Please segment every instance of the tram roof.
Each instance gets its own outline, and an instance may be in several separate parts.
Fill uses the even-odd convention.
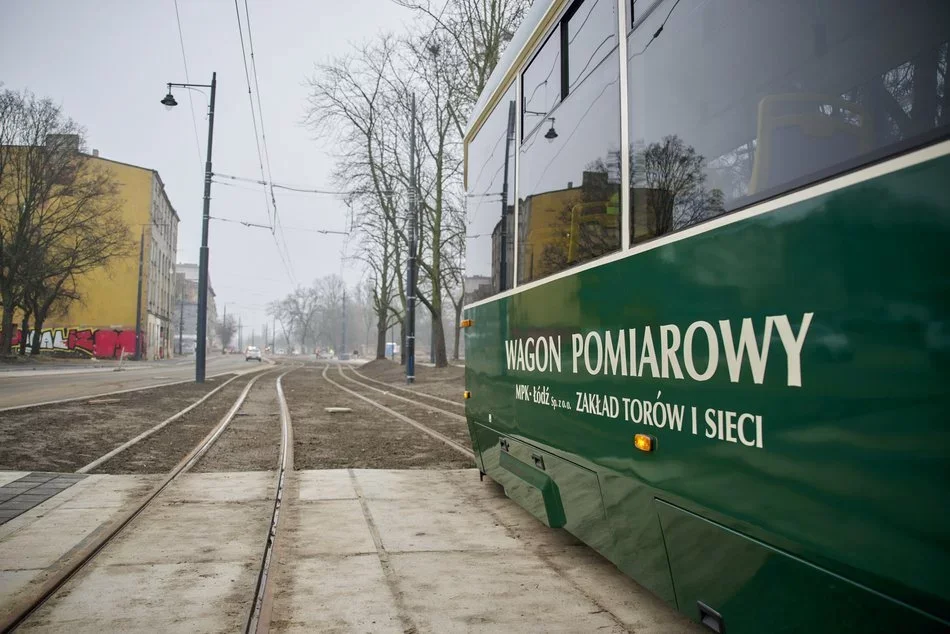
[[[521,58],[529,53],[538,33],[543,34],[546,29],[540,27],[548,25],[561,6],[565,4],[565,0],[538,0],[528,9],[522,22],[487,81],[484,88],[475,105],[469,119],[466,134],[466,140],[476,131],[493,102],[500,97],[495,94],[507,85],[508,81],[520,65]]]

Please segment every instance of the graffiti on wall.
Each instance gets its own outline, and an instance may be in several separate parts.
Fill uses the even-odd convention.
[[[135,331],[104,328],[48,328],[41,331],[28,331],[27,336],[27,345],[31,345],[33,337],[39,337],[41,351],[67,351],[78,352],[98,358],[119,358],[124,351],[127,355],[133,354],[135,350]],[[13,346],[18,346],[23,336],[23,331],[18,328],[13,337]],[[142,348],[144,353],[145,344],[143,336]]]

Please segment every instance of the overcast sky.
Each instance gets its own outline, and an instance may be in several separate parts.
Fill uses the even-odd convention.
[[[28,89],[61,105],[66,113],[86,128],[88,149],[98,149],[103,157],[158,170],[179,217],[178,262],[198,262],[207,122],[205,97],[193,93],[200,157],[186,90],[174,91],[180,106],[167,113],[160,103],[168,82],[186,82],[174,0],[20,0],[3,3],[4,34],[0,41],[0,83],[12,90]],[[381,31],[402,31],[411,14],[388,0],[249,0],[252,33],[273,181],[295,185],[331,188],[332,146],[317,140],[300,124],[305,112],[306,82],[316,63],[341,54]],[[260,175],[234,1],[225,0],[177,0],[191,83],[210,83],[212,70],[218,72],[213,156],[214,172],[260,179]],[[242,315],[246,338],[266,320],[264,305],[294,288],[269,231],[213,220],[210,227],[211,277],[220,316],[227,302],[228,312]],[[293,276],[302,285],[329,273],[341,273],[350,285],[358,281],[362,274],[357,262],[340,262],[345,236],[317,234],[307,229],[344,230],[347,209],[339,198],[277,192],[277,210],[284,225]],[[267,224],[264,196],[257,191],[213,184],[211,215]],[[239,0],[245,39],[244,0]]]

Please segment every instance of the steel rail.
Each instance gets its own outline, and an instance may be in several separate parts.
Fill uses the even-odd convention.
[[[120,453],[157,432],[172,422],[180,418],[201,404],[229,384],[243,375],[236,375],[209,392],[199,399],[168,418],[115,448],[95,460],[76,470],[76,473],[86,473],[106,462]]]
[[[456,451],[474,460],[474,452],[450,439],[446,436],[433,430],[409,417],[404,415],[337,382],[327,376],[328,364],[323,368],[322,377],[336,387],[348,393],[414,427],[426,434],[446,444]],[[338,367],[341,377],[360,384],[358,381],[351,379],[343,374],[342,366]],[[455,418],[459,415],[443,410],[438,410]],[[381,391],[365,384],[361,384],[368,388]],[[428,406],[414,403],[418,406]]]
[[[289,479],[288,474],[293,474],[294,457],[293,452],[293,433],[291,417],[281,382],[284,377],[297,367],[281,374],[275,382],[280,410],[281,430],[281,443],[274,508],[252,606],[245,629],[246,634],[264,634],[269,631],[273,604],[274,587],[272,581],[271,567],[279,544],[278,540],[284,491]]]
[[[343,378],[347,380],[390,397],[398,399],[412,404],[418,407],[425,407],[439,412],[449,417],[462,422],[467,422],[467,418],[460,414],[446,410],[436,406],[410,399],[380,388],[375,387],[346,375],[341,365],[340,367],[340,373]]]
[[[368,381],[382,385],[392,389],[411,394],[418,395],[464,409],[466,404],[460,402],[454,401],[426,393],[419,390],[412,390],[389,384],[367,376],[360,372],[354,368],[347,368],[352,372],[358,376]]]
[[[98,535],[89,543],[75,550],[54,564],[56,568],[35,592],[12,605],[7,613],[0,617],[0,633],[6,633],[18,627],[43,605],[130,524],[136,518],[174,481],[181,475],[189,470],[214,444],[228,426],[242,405],[251,389],[257,380],[273,369],[252,377],[226,414],[210,433],[167,474],[162,481],[140,500],[136,506],[108,524],[105,528],[101,527],[95,530]]]

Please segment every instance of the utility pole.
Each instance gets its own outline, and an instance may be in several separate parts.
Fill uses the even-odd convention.
[[[416,161],[415,126],[416,110],[415,94],[412,98],[411,111],[410,149],[410,177],[409,200],[410,209],[409,244],[409,264],[407,274],[407,292],[408,296],[407,315],[408,324],[406,334],[406,379],[409,384],[414,383],[415,356],[415,312],[416,290],[416,242],[417,222]]]
[[[181,356],[183,355],[182,339],[183,333],[183,311],[184,297],[183,291],[179,298],[180,312],[180,316],[178,344],[178,355]]]
[[[141,230],[140,243],[140,249],[138,267],[138,273],[137,292],[135,336],[135,347],[134,360],[140,360],[142,351],[141,338],[141,311],[142,297],[143,275],[144,247],[144,225]]]
[[[238,334],[238,347],[239,351],[243,351],[243,335],[242,316],[239,315]]]
[[[347,334],[346,330],[347,326],[346,307],[346,288],[344,284],[342,303],[342,328],[341,349],[340,354],[345,356],[347,348],[346,346]]]
[[[274,316],[272,326],[272,352],[276,353],[276,316]]]

